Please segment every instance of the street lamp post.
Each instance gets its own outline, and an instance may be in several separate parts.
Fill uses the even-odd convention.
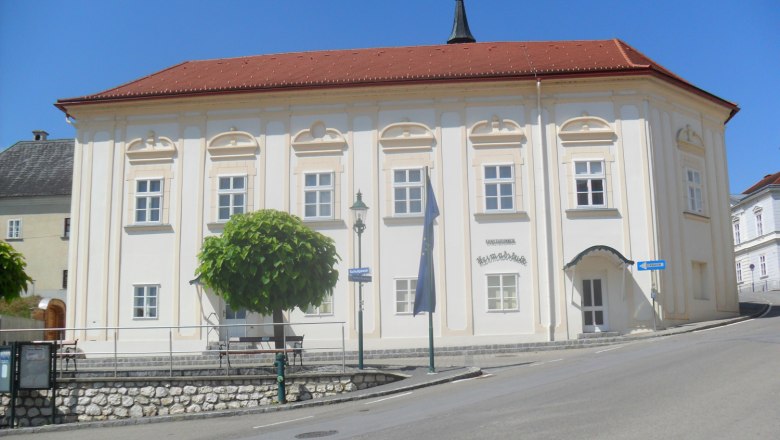
[[[353,230],[357,233],[358,239],[358,267],[362,267],[362,233],[366,230],[366,225],[364,221],[368,208],[362,200],[362,194],[359,190],[356,195],[356,200],[350,208],[354,216]],[[363,311],[362,282],[359,282],[358,286],[359,298],[358,323],[358,367],[361,371],[364,367],[363,360]]]

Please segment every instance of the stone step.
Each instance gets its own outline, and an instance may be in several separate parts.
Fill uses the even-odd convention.
[[[594,332],[590,333],[582,333],[578,334],[577,338],[581,340],[585,339],[611,338],[620,336],[620,333],[616,332]]]

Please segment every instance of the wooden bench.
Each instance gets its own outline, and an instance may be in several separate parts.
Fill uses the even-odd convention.
[[[59,340],[37,341],[31,341],[35,343],[54,343],[56,352],[56,356],[60,361],[64,360],[65,362],[65,370],[68,371],[70,362],[72,361],[74,365],[74,370],[77,371],[77,362],[78,354],[77,347],[78,339],[73,340]],[[63,365],[61,361],[59,366]]]
[[[283,348],[275,348],[277,339],[278,338],[267,336],[252,337],[254,336],[234,337],[229,339],[226,345],[221,344],[218,353],[219,353],[220,369],[222,365],[222,358],[226,356],[228,368],[231,368],[230,357],[232,355],[271,354],[282,353],[286,354],[293,353],[293,364],[294,366],[296,357],[300,359],[300,366],[302,366],[302,356],[304,335],[300,336],[286,336],[283,340],[286,346]],[[246,344],[254,344],[254,348],[248,348],[242,347]],[[241,343],[243,346],[236,346]],[[286,347],[290,345],[293,347]]]

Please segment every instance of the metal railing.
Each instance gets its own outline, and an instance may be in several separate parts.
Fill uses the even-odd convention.
[[[301,348],[303,352],[310,351],[340,351],[342,371],[346,371],[345,321],[331,321],[329,322],[303,323],[257,323],[216,325],[146,326],[67,327],[59,328],[46,328],[45,331],[59,331],[70,339],[80,339],[79,335],[85,335],[89,332],[104,332],[104,336],[99,340],[91,340],[87,342],[112,342],[114,348],[110,351],[99,351],[79,352],[78,356],[86,358],[97,359],[113,358],[113,371],[114,377],[118,377],[120,359],[136,358],[141,355],[152,356],[167,356],[169,373],[173,377],[175,355],[184,355],[213,353],[218,354],[225,350],[221,348],[213,349],[209,346],[213,342],[227,349],[231,328],[261,328],[279,326],[284,326],[284,343],[286,348],[286,336],[294,336],[289,332],[288,327],[305,328],[309,326],[340,326],[341,340],[340,346],[332,346],[317,344],[315,348]],[[119,339],[120,331],[162,331],[167,330],[167,350],[119,350],[120,344],[132,344],[152,341],[161,342],[158,334],[151,338],[137,338]],[[206,329],[206,338],[199,340],[186,340],[174,338],[174,331],[193,330]],[[0,339],[15,340],[11,336],[16,333],[34,330],[39,332],[45,329],[0,329]],[[199,350],[174,350],[174,345],[202,341],[206,346]],[[218,338],[209,341],[209,337],[213,331],[217,331]],[[225,374],[229,375],[230,366],[226,363]]]

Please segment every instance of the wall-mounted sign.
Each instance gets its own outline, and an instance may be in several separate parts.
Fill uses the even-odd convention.
[[[11,392],[11,386],[13,377],[12,348],[11,346],[0,346],[0,393],[6,393]]]
[[[487,239],[485,243],[489,246],[510,245],[515,245],[516,243],[515,239],[510,238],[506,239]]]
[[[526,257],[517,255],[515,252],[511,252],[503,251],[505,252],[492,253],[488,255],[477,257],[476,261],[480,266],[484,266],[493,263],[501,261],[509,261],[518,263],[525,266],[527,263]]]
[[[21,343],[19,346],[20,350],[19,361],[19,389],[51,389],[51,373],[53,348],[53,344],[48,343],[44,344]]]

